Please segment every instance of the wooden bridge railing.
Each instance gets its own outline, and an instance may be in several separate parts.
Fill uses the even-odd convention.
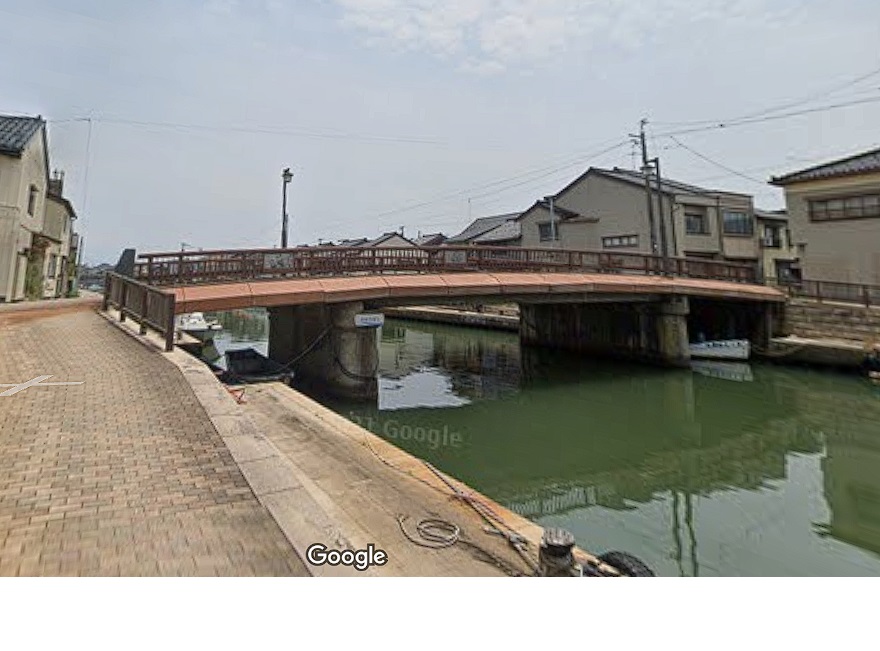
[[[148,326],[165,337],[165,350],[170,351],[174,348],[175,326],[175,294],[161,290],[129,277],[113,272],[107,272],[105,276],[105,287],[102,310],[107,311],[111,306],[119,310],[121,322],[130,317],[140,325],[140,334],[146,334]]]
[[[182,285],[294,277],[320,277],[344,275],[367,275],[386,273],[493,271],[526,272],[586,272],[670,276],[722,280],[745,283],[760,283],[757,265],[662,257],[648,254],[511,247],[440,247],[365,248],[349,247],[311,247],[288,249],[223,250],[141,254],[134,273],[137,278],[149,285]]]

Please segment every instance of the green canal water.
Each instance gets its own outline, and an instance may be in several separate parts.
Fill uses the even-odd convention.
[[[580,546],[593,551],[624,550],[641,557],[661,576],[880,575],[880,388],[857,377],[760,364],[741,370],[710,366],[698,372],[604,362],[542,350],[522,349],[515,334],[389,320],[381,331],[380,396],[374,405],[325,402],[328,406],[541,525],[565,527],[575,535]],[[227,328],[217,347],[255,345],[264,351],[267,329],[264,317],[224,317]]]

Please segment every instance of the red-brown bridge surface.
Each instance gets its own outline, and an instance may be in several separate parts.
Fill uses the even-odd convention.
[[[392,275],[310,279],[270,280],[168,288],[176,296],[176,312],[217,311],[248,308],[358,301],[420,303],[443,300],[508,297],[511,302],[521,299],[578,294],[663,295],[682,295],[717,299],[780,302],[786,297],[779,290],[765,286],[704,279],[616,275],[592,273],[482,273],[465,273]]]
[[[639,253],[505,247],[442,247],[367,248],[347,247],[308,247],[282,250],[272,249],[199,251],[142,254],[134,274],[139,281],[161,291],[175,294],[176,313],[353,301],[424,302],[474,297],[515,301],[538,295],[607,294],[676,294],[737,300],[783,301],[781,292],[758,284],[757,265],[716,261],[669,258]]]

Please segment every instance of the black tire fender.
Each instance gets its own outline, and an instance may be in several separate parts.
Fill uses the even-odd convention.
[[[621,575],[631,577],[655,577],[656,575],[646,564],[636,557],[626,552],[615,551],[611,551],[603,554],[598,557],[599,561],[614,568],[619,571]]]

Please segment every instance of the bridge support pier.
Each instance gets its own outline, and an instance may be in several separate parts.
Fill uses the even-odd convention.
[[[690,362],[687,316],[689,311],[688,298],[675,296],[655,301],[589,303],[524,303],[520,305],[521,315],[520,331],[522,344],[571,350],[601,356],[645,361],[670,366],[687,367]]]
[[[269,357],[284,365],[296,360],[292,365],[297,382],[311,386],[318,392],[344,399],[372,400],[378,397],[378,381],[377,376],[379,355],[376,329],[355,327],[354,315],[364,310],[361,301],[328,305],[283,306],[270,308]]]

